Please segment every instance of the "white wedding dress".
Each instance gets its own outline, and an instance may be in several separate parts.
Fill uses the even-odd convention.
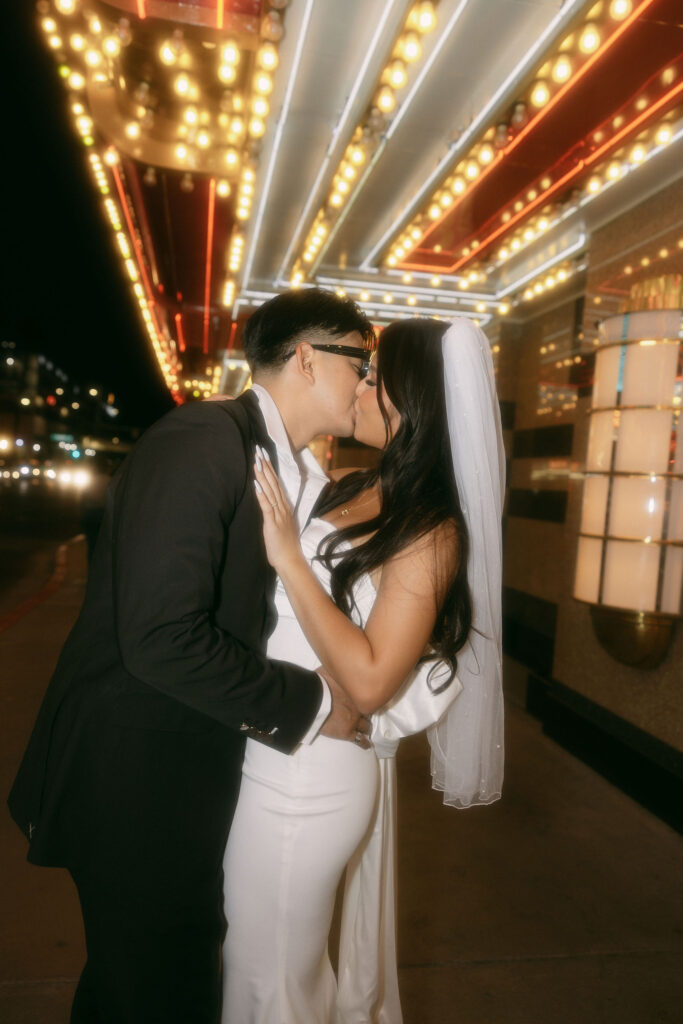
[[[240,795],[225,856],[225,910],[229,928],[223,951],[223,1024],[401,1024],[396,963],[394,905],[395,813],[396,807],[394,754],[401,736],[420,731],[438,720],[462,689],[456,678],[442,694],[434,694],[427,683],[428,666],[420,668],[381,714],[373,716],[373,749],[364,750],[353,744],[321,736],[287,756],[251,739],[247,741]],[[297,621],[283,586],[278,582],[275,599],[279,619],[266,649],[269,656],[315,669],[320,663]],[[337,983],[328,957],[327,942],[338,883],[347,864]],[[334,529],[326,520],[312,519],[301,535],[302,547],[321,583],[329,590],[329,576],[315,557],[319,542]],[[354,621],[365,624],[377,595],[369,577],[364,577],[356,584]]]

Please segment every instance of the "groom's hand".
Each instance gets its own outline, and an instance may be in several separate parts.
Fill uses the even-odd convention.
[[[331,738],[353,742],[363,749],[368,749],[371,745],[369,738],[371,730],[371,724],[370,719],[360,713],[353,702],[342,688],[320,667],[317,672],[323,677],[329,688],[332,698],[332,709],[320,731],[321,734]]]

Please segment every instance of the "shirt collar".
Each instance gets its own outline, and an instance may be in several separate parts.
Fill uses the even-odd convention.
[[[252,383],[252,390],[257,399],[268,433],[275,445],[281,469],[285,467],[296,472],[301,482],[301,488],[296,504],[299,517],[305,516],[304,522],[311,507],[324,487],[329,483],[329,479],[308,447],[304,447],[297,454],[293,450],[279,410],[272,396],[262,385]]]

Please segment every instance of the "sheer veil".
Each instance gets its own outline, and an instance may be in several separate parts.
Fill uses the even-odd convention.
[[[501,517],[505,482],[505,457],[493,366],[488,338],[469,319],[457,318],[443,336],[442,344],[448,425],[456,482],[470,541],[468,576],[473,608],[473,628],[467,643],[458,654],[457,676],[464,688],[442,719],[429,730],[433,787],[444,792],[444,803],[458,807],[494,802],[501,794],[503,774],[502,626],[501,621],[502,557]]]

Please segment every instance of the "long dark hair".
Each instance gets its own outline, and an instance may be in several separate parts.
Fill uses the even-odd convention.
[[[451,579],[434,581],[443,596],[430,642],[431,652],[426,658],[444,660],[452,669],[448,680],[434,692],[439,692],[453,680],[457,666],[456,654],[467,641],[472,624],[472,609],[467,577],[469,540],[455,482],[448,430],[441,340],[447,325],[439,321],[419,318],[396,322],[388,326],[381,335],[377,359],[377,397],[389,438],[389,419],[381,397],[381,386],[402,418],[398,429],[384,449],[377,469],[357,471],[328,486],[315,509],[319,516],[346,503],[365,490],[379,483],[381,506],[379,514],[368,521],[340,528],[322,542],[317,555],[330,571],[332,600],[348,615],[353,607],[352,587],[361,575],[372,572],[415,540],[444,524],[454,524],[458,543],[458,564]],[[372,536],[360,545],[343,548],[344,542],[354,540],[371,532]]]

